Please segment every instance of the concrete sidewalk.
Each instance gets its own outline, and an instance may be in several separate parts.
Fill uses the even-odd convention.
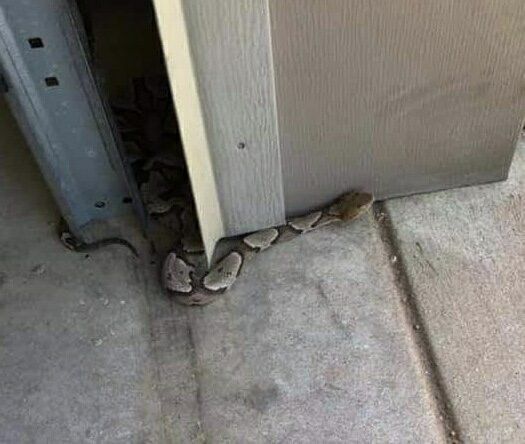
[[[521,143],[516,155],[508,182],[393,200],[386,204],[391,219],[398,250],[409,282],[409,287],[422,318],[443,383],[463,437],[470,442],[525,442],[525,144]]]
[[[3,223],[0,238],[0,443],[52,443],[300,442],[487,442],[525,443],[525,145],[519,147],[508,182],[398,199],[376,206],[375,213],[348,225],[328,228],[278,246],[253,260],[227,297],[207,307],[187,309],[169,301],[158,287],[158,266],[138,230],[133,240],[143,252],[139,262],[117,245],[85,256],[65,251],[54,234],[57,211],[12,120],[0,112],[0,212]]]

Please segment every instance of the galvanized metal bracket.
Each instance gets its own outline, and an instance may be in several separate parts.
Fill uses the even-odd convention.
[[[75,3],[65,0],[3,0],[0,4],[0,71],[3,77],[0,85],[60,208],[73,233],[82,241],[89,242],[113,233],[105,233],[104,223],[133,213],[133,208],[144,223],[146,219],[135,182],[121,150],[120,138],[113,124],[110,112],[98,88],[89,62],[85,36]]]

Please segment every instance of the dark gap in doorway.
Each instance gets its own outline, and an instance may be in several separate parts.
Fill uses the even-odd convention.
[[[182,202],[193,211],[193,198],[183,152],[177,119],[172,98],[153,6],[152,0],[78,0],[78,6],[84,22],[94,70],[99,84],[108,98],[116,125],[123,143],[125,156],[132,170],[151,220],[150,226],[154,228],[149,234],[155,244],[155,250],[162,254],[172,247],[175,240],[180,239],[182,232],[180,217],[173,213],[182,211]],[[122,196],[122,204],[129,204],[129,196]]]

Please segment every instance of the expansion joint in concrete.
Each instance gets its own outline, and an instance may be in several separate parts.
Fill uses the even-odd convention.
[[[206,432],[205,434],[203,409],[202,390],[202,383],[200,377],[197,352],[191,322],[191,315],[188,311],[198,309],[200,308],[189,307],[185,307],[187,323],[187,327],[188,341],[191,349],[190,353],[193,372],[193,376],[195,379],[195,395],[198,412],[198,418],[199,434],[202,444],[206,444],[208,440]],[[172,300],[171,304],[176,304]]]
[[[443,382],[443,378],[431,343],[424,319],[421,314],[415,297],[412,284],[406,270],[404,258],[398,243],[398,239],[387,208],[384,202],[375,202],[373,209],[374,217],[379,229],[380,235],[388,255],[397,286],[401,297],[400,302],[402,317],[406,327],[413,350],[417,365],[429,396],[431,407],[443,435],[444,441],[451,444],[462,443],[458,423]]]

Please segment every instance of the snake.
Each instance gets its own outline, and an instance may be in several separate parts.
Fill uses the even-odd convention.
[[[113,108],[117,124],[127,148],[127,154],[134,171],[144,206],[151,218],[168,229],[173,240],[172,247],[165,256],[160,273],[161,284],[165,291],[178,302],[185,305],[204,305],[212,302],[229,290],[238,279],[249,262],[257,255],[275,245],[290,241],[302,235],[333,224],[354,220],[369,210],[374,200],[372,194],[362,191],[349,191],[321,209],[288,219],[282,225],[266,228],[240,236],[224,239],[218,244],[216,255],[219,259],[209,267],[201,238],[188,174],[184,160],[181,140],[177,130],[176,117],[169,91],[167,78],[157,76],[132,79],[132,99],[126,104],[121,103]]]
[[[110,237],[91,242],[84,242],[77,238],[71,231],[65,219],[61,218],[58,224],[58,235],[60,240],[65,247],[75,252],[82,253],[88,253],[110,245],[120,245],[125,247],[130,250],[134,257],[140,257],[137,250],[128,240],[117,237]]]
[[[229,290],[237,280],[247,263],[257,255],[275,245],[290,241],[304,234],[333,224],[352,221],[367,212],[373,204],[373,195],[367,192],[353,191],[343,195],[330,205],[320,210],[290,219],[283,225],[259,230],[229,241],[228,252],[209,269],[207,268],[202,245],[196,237],[195,229],[186,230],[183,223],[183,236],[172,251],[168,253],[164,261],[161,274],[162,286],[182,305],[207,305]]]

